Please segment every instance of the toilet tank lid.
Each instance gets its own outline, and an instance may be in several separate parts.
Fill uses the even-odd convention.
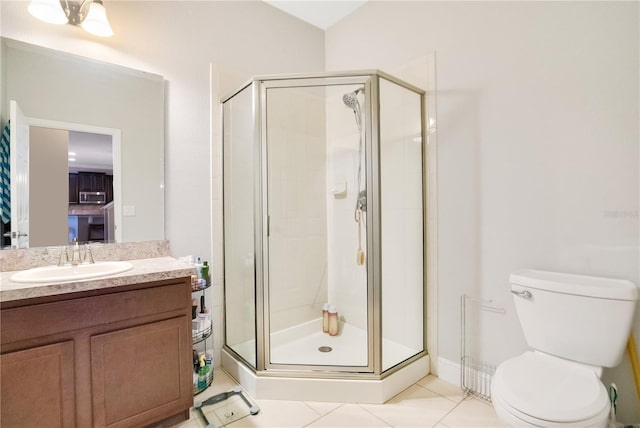
[[[638,286],[628,280],[607,278],[573,274],[528,269],[515,272],[510,275],[510,283],[514,285],[518,285],[526,287],[554,292],[584,296],[611,299],[637,301],[639,296]]]

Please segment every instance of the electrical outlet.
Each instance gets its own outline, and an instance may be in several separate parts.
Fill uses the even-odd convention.
[[[135,216],[136,214],[135,206],[128,205],[124,205],[122,210],[123,212],[123,216]]]

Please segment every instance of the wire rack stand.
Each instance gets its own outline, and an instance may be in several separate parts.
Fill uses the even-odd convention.
[[[492,305],[492,300],[484,300],[476,298],[463,294],[461,297],[461,350],[460,371],[461,387],[465,394],[472,395],[491,402],[491,383],[493,375],[496,369],[495,365],[481,360],[471,355],[469,355],[471,351],[467,348],[467,337],[468,333],[467,318],[468,304],[472,303],[480,310],[501,314],[505,314],[505,309]]]

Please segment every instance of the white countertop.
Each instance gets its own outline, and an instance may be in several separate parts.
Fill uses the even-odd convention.
[[[4,302],[71,293],[103,289],[163,280],[188,277],[196,273],[193,266],[172,257],[157,257],[153,258],[126,260],[133,265],[132,269],[121,273],[102,277],[74,281],[43,283],[19,283],[11,280],[11,276],[19,271],[0,272],[0,302]]]

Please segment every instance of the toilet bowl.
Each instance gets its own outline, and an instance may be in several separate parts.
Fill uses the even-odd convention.
[[[639,293],[637,286],[630,281],[533,270],[527,270],[511,274],[510,281],[517,314],[527,342],[531,350],[498,365],[491,384],[492,403],[500,420],[510,426],[603,428],[607,426],[610,409],[610,403],[606,388],[600,380],[603,367],[614,367],[620,363],[631,327]]]
[[[597,369],[534,351],[508,360],[501,364],[494,375],[491,392],[493,405],[500,419],[512,426],[565,427],[588,428],[606,427],[609,415],[610,405],[606,389],[599,378]]]

